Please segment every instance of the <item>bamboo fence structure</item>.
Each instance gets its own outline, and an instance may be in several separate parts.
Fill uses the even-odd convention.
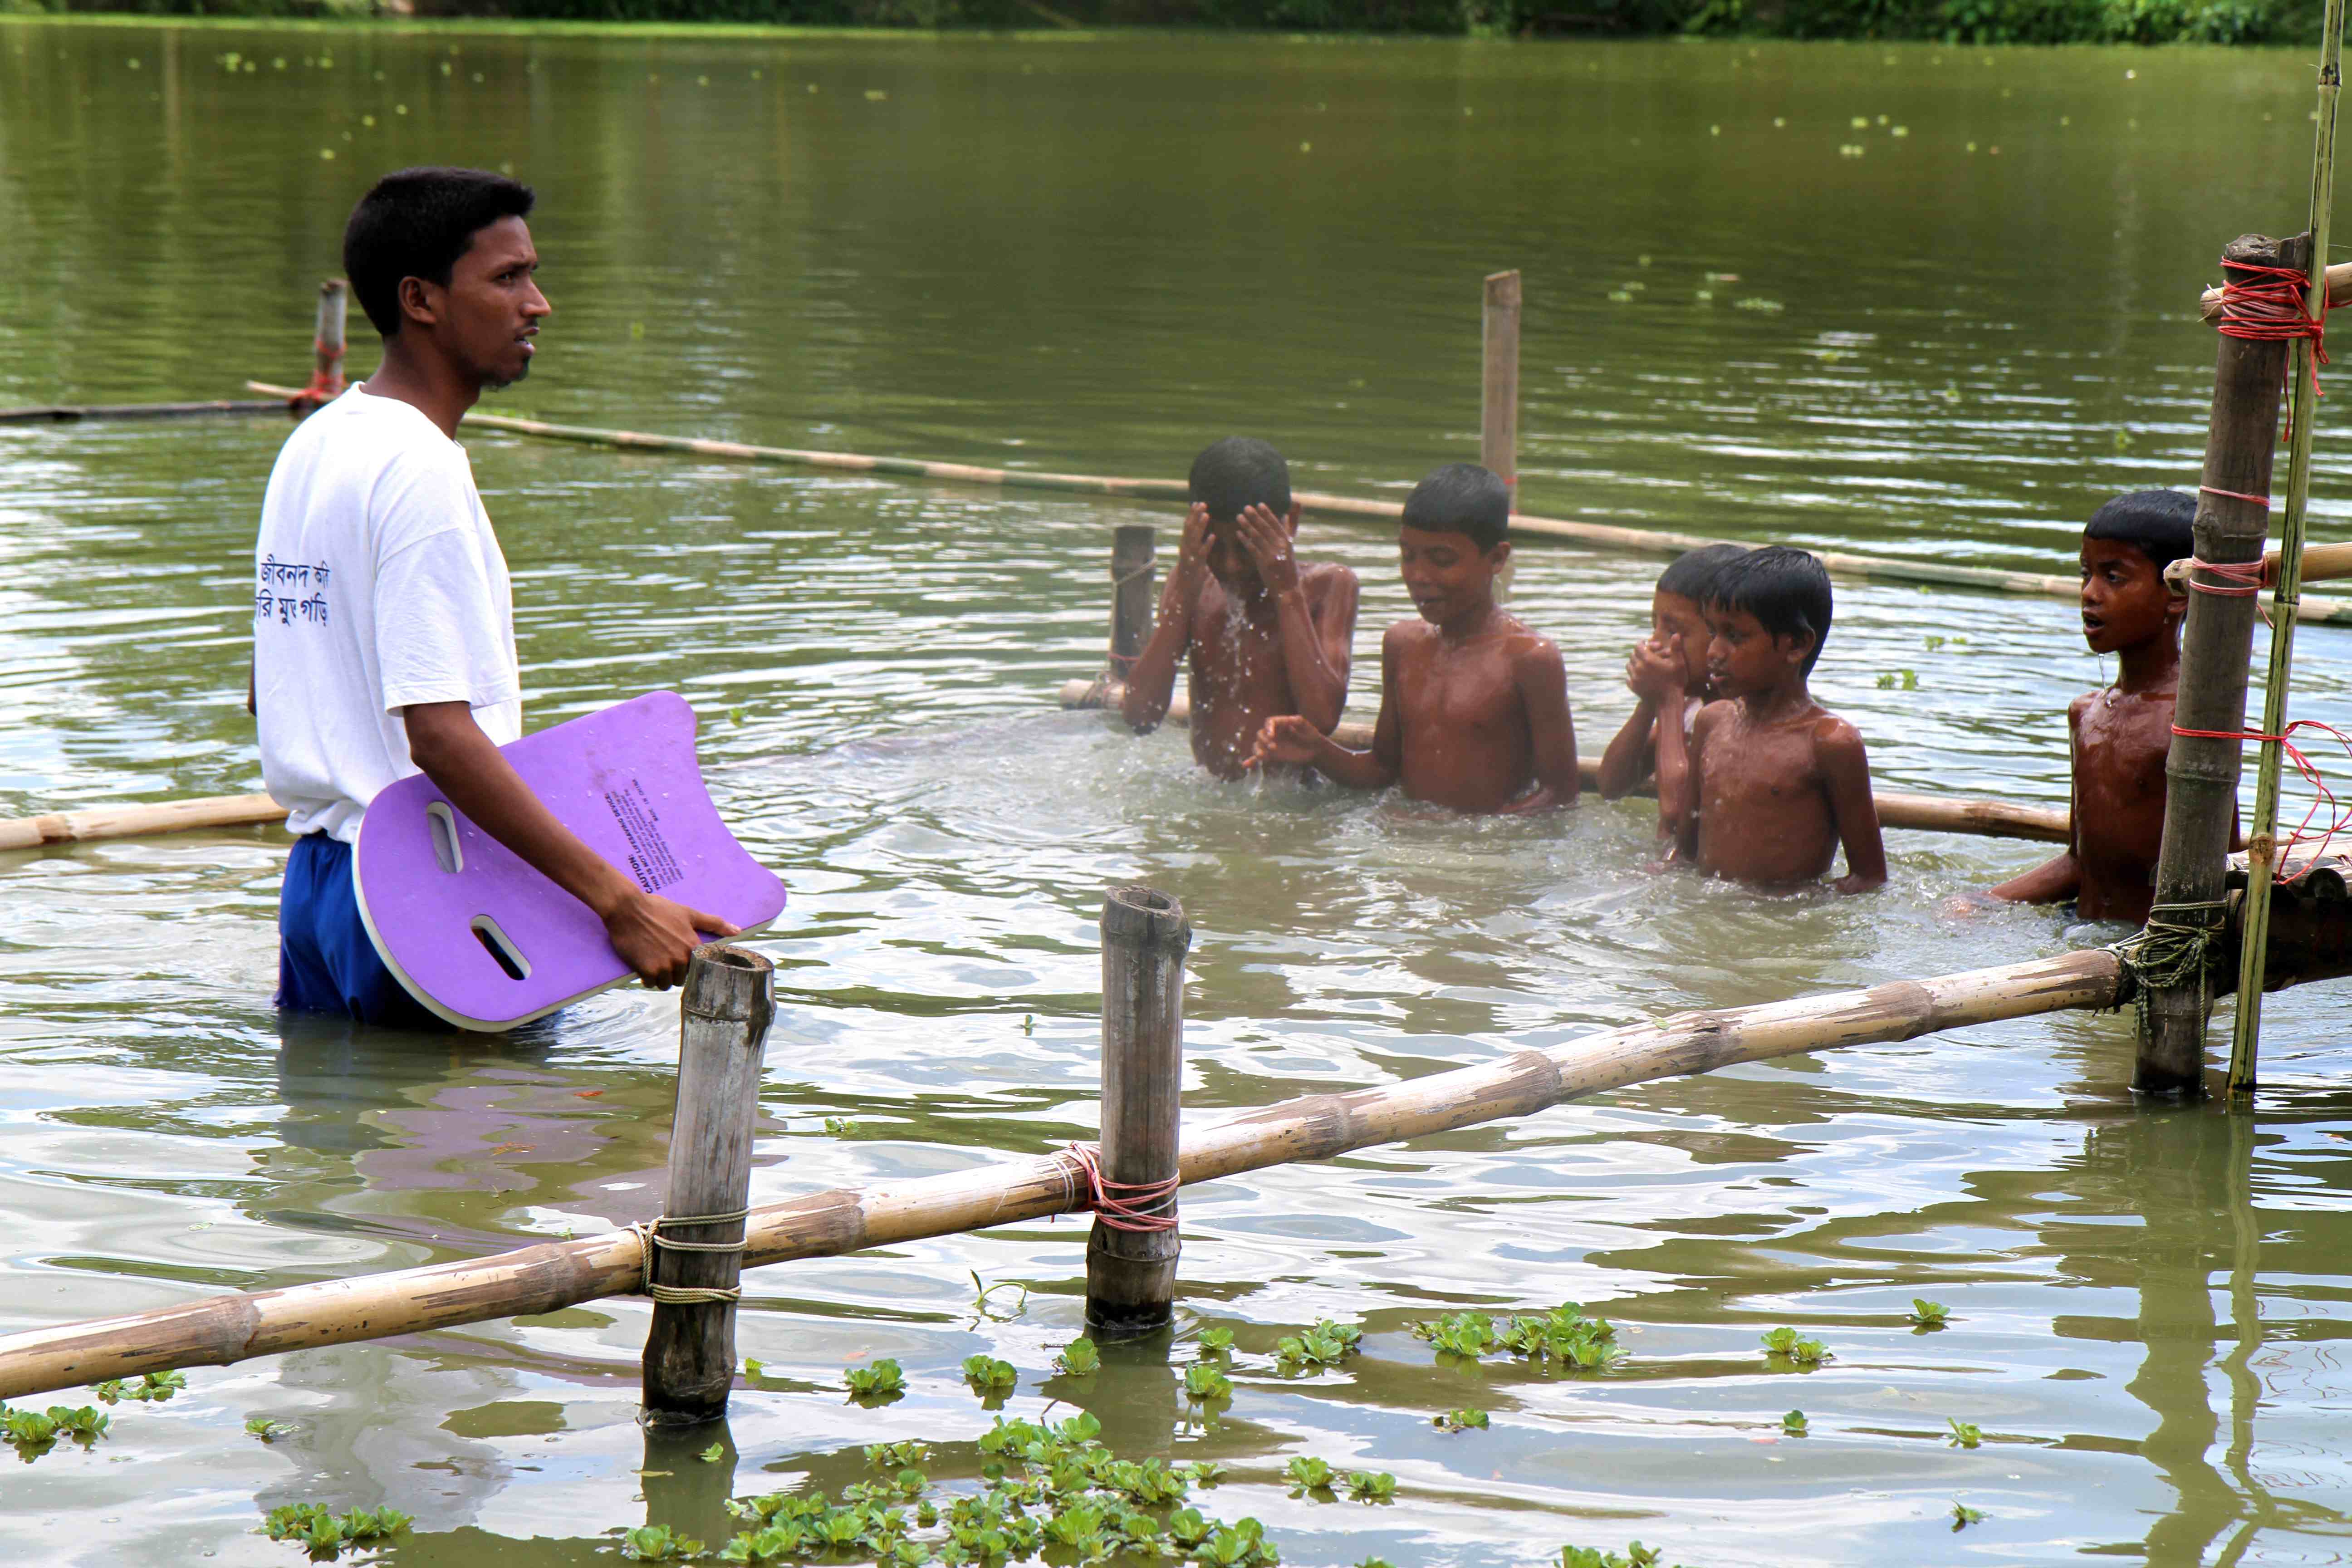
[[[100,807],[0,821],[0,850],[224,827],[281,824],[288,810],[265,793],[228,796],[192,798],[165,803]]]
[[[1003,468],[842,452],[803,449],[567,425],[468,411],[465,424],[508,434],[621,449],[676,453],[738,462],[790,466],[915,479],[1187,503],[1190,490],[1183,481]],[[2081,590],[2075,577],[1878,557],[1839,552],[1813,552],[1832,574],[1852,579],[1935,587],[1953,587],[2074,600]],[[1622,552],[1675,555],[1720,541],[1704,536],[1514,513],[1509,523],[1515,541],[1545,540]],[[1294,499],[1311,515],[1393,522],[1402,516],[1402,503],[1295,490]],[[2298,618],[2315,623],[2352,625],[2352,603],[2305,599],[2297,608]],[[250,389],[295,400],[302,390],[248,381]]]
[[[1293,1099],[1188,1133],[1181,1142],[1179,1173],[1185,1185],[1533,1113],[1564,1101],[1647,1081],[1806,1052],[1910,1039],[1924,1034],[2065,1010],[2112,1008],[2126,996],[2127,970],[2115,952],[2090,949],[2019,963],[1744,1008],[1685,1013],[1397,1084]],[[640,1231],[627,1230],[432,1267],[205,1299],[116,1318],[52,1326],[0,1337],[0,1400],[177,1367],[232,1364],[250,1358],[531,1313],[643,1289],[646,1248]],[[1079,1154],[1061,1152],[863,1189],[825,1191],[749,1212],[743,1267],[842,1254],[1078,1211],[1090,1205],[1090,1181]]]
[[[2072,842],[2071,815],[2068,809],[2033,806],[1989,798],[1952,797],[1873,790],[1881,826],[2063,844]],[[1118,709],[1123,687],[1118,683],[1073,679],[1062,687],[1059,700],[1066,710]],[[1339,744],[1357,751],[1371,745],[1372,725],[1358,721],[1344,721],[1331,733]],[[1580,755],[1578,767],[1583,790],[1599,791],[1599,761]],[[1172,699],[1164,721],[1180,726],[1189,723],[1189,700],[1180,693]],[[1654,796],[1654,784],[1633,793]]]

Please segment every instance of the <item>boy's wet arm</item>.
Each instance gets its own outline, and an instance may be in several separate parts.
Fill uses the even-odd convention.
[[[1540,637],[1533,639],[1515,660],[1517,683],[1528,727],[1535,779],[1546,805],[1575,805],[1581,791],[1574,731],[1562,659],[1556,644]]]
[[[1816,734],[1816,760],[1847,862],[1848,873],[1832,884],[1840,893],[1867,891],[1884,885],[1888,877],[1882,833],[1872,791],[1865,744],[1858,731],[1844,720],[1828,717]]]
[[[1359,600],[1359,584],[1353,572],[1344,566],[1322,565],[1310,569],[1298,587],[1282,599],[1279,615],[1286,668],[1298,711],[1326,733],[1336,728],[1345,708],[1352,659],[1352,642]]]

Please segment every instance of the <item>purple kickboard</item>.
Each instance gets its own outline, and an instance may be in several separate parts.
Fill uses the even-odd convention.
[[[355,884],[362,918],[379,953],[405,988],[434,1014],[465,1029],[501,1032],[631,978],[594,913],[455,810],[428,778],[417,773],[379,793],[364,815],[355,856]],[[749,934],[768,925],[785,907],[784,886],[735,841],[707,795],[695,752],[696,715],[677,693],[658,690],[540,731],[500,748],[507,759],[559,820],[649,892],[730,921]],[[501,940],[519,979],[492,950]]]

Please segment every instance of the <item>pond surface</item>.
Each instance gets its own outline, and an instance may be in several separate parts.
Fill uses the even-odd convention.
[[[1265,434],[1312,487],[1385,496],[1475,447],[1479,276],[1527,272],[1524,502],[1532,512],[2059,572],[2101,498],[2196,479],[2214,344],[2191,310],[2229,237],[2302,226],[2311,73],[2300,53],[1660,45],[1523,47],[1193,37],[882,39],[0,25],[0,404],[236,396],[246,375],[298,380],[346,211],[373,173],[415,161],[509,165],[535,184],[551,320],[535,375],[495,406],[588,423],[1075,471],[1177,475],[1209,438]],[[856,1479],[866,1442],[928,1439],[935,1476],[969,1488],[990,1416],[956,1369],[983,1349],[1019,1369],[1008,1413],[1092,1408],[1121,1451],[1225,1463],[1207,1510],[1264,1519],[1286,1562],[1506,1564],[1642,1538],[1685,1564],[2336,1562],[2352,1557],[2344,1300],[2352,1294],[2352,1113],[2337,991],[2275,997],[2256,1114],[2132,1105],[2127,1019],[2073,1015],[1636,1088],[1525,1121],[1199,1187],[1185,1195],[1183,1330],[1234,1329],[1236,1395],[1215,1425],[1186,1424],[1164,1365],[1119,1358],[1088,1381],[1053,1380],[1052,1356],[1081,1330],[1082,1226],[1034,1225],[763,1271],[748,1280],[740,1346],[758,1360],[718,1463],[635,1426],[641,1300],[196,1372],[169,1404],[118,1405],[107,1440],[0,1468],[8,1554],[54,1563],[299,1563],[254,1530],[277,1504],[396,1505],[419,1521],[388,1558],[410,1565],[585,1563],[648,1520],[720,1541],[725,1496]],[[1593,802],[1557,822],[1432,821],[1378,800],[1207,783],[1173,733],[1135,742],[1054,698],[1100,661],[1110,528],[1173,510],[599,453],[476,436],[469,449],[514,568],[530,714],[541,724],[657,686],[689,696],[721,808],[791,886],[753,1201],[958,1168],[1094,1132],[1099,898],[1129,879],[1180,896],[1193,923],[1186,1113],[1205,1121],[1299,1093],[1397,1080],[1665,1013],[2008,962],[2124,935],[2045,910],[1949,917],[1946,898],[2033,863],[2038,846],[1897,833],[1885,893],[1771,898],[1647,873],[1649,807]],[[0,856],[0,1328],[485,1254],[656,1213],[669,1110],[676,999],[619,990],[505,1039],[402,1037],[278,1017],[269,1006],[282,834],[260,829]],[[258,788],[244,694],[247,553],[279,420],[0,432],[0,815]],[[2104,679],[2063,602],[1845,584],[1816,689],[1862,727],[1885,784],[2063,803],[2065,700]],[[1657,562],[1528,547],[1515,604],[1561,644],[1588,752],[1631,707],[1619,678]],[[1540,1310],[1568,1300],[1614,1320],[1626,1357],[1598,1375],[1441,1362],[1408,1326],[1444,1311]],[[1408,611],[1381,531],[1311,521],[1302,545],[1364,575],[1355,709],[1370,713],[1380,628]],[[2352,639],[2314,628],[2298,642],[2297,714],[2347,721]],[[1298,1454],[1398,1477],[1387,1506],[1292,1498],[1281,1471]],[[1274,1342],[1324,1316],[1364,1328],[1364,1352],[1333,1373],[1280,1376]],[[2348,516],[2343,394],[2324,406],[2318,532]],[[888,1355],[908,1371],[908,1397],[870,1413],[844,1401],[843,1369]],[[1820,1371],[1767,1363],[1758,1336],[1785,1323],[1828,1343]],[[972,1276],[1030,1287],[1017,1318],[981,1321]],[[1433,1415],[1486,1408],[1491,1429],[1441,1436]],[[1915,1334],[1912,1298],[1947,1302],[1950,1327]]]

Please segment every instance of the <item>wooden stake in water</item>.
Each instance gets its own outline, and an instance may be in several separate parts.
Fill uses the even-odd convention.
[[[2295,621],[2302,581],[2306,505],[2316,409],[2313,385],[2315,341],[2301,338],[2293,343],[2291,438],[2262,729],[2256,795],[2249,849],[2249,876],[2228,1088],[2231,1097],[2250,1094],[2254,1087],[2272,891],[2277,856],[2277,814]],[[2310,320],[2324,320],[2326,305],[2326,261],[2334,182],[2334,156],[2346,0],[2327,0],[2317,81],[2317,125],[2310,204],[2311,255],[2305,311]]]
[[[2167,761],[2167,802],[2151,914],[2137,953],[2144,982],[2133,1089],[2143,1093],[2193,1099],[2203,1092],[2203,1048],[2213,989],[2204,960],[2209,943],[2222,925],[2224,880],[2240,772],[2249,657],[2256,605],[2252,597],[2191,592],[2185,623],[2175,720],[2177,729],[2205,733],[2173,735]],[[2193,533],[2197,559],[2221,566],[2262,560],[2288,344],[2284,341],[2231,335],[2222,334]],[[2276,241],[2250,234],[2224,247],[2223,268],[2259,281],[2262,268],[2306,269],[2312,255],[2308,236]],[[2238,585],[2200,571],[2200,577],[2224,590]]]
[[[329,279],[320,284],[314,339],[315,364],[313,379],[302,395],[312,404],[322,403],[340,395],[347,388],[343,369],[345,357],[348,303],[348,286],[341,279]]]
[[[1165,1328],[1171,1319],[1180,1244],[1177,1229],[1183,968],[1192,934],[1179,901],[1148,888],[1128,887],[1111,890],[1102,909],[1102,1129],[1098,1166],[1106,1203],[1088,1237],[1086,1317],[1091,1334],[1107,1341],[1139,1338]]]
[[[1110,568],[1114,589],[1112,624],[1107,675],[1112,680],[1124,681],[1153,629],[1157,602],[1155,529],[1148,523],[1117,526]]]
[[[767,958],[744,949],[717,943],[697,952],[682,991],[679,1070],[663,1216],[646,1239],[648,1283],[656,1305],[642,1363],[645,1417],[649,1425],[686,1426],[723,1416],[736,1366],[734,1327],[748,1204],[751,1152],[766,1037],[773,1015],[773,967]]]
[[[1521,273],[1512,270],[1486,277],[1484,287],[1481,464],[1502,478],[1512,489],[1513,510],[1517,511],[1517,472],[1519,381],[1519,345],[1522,291]]]

